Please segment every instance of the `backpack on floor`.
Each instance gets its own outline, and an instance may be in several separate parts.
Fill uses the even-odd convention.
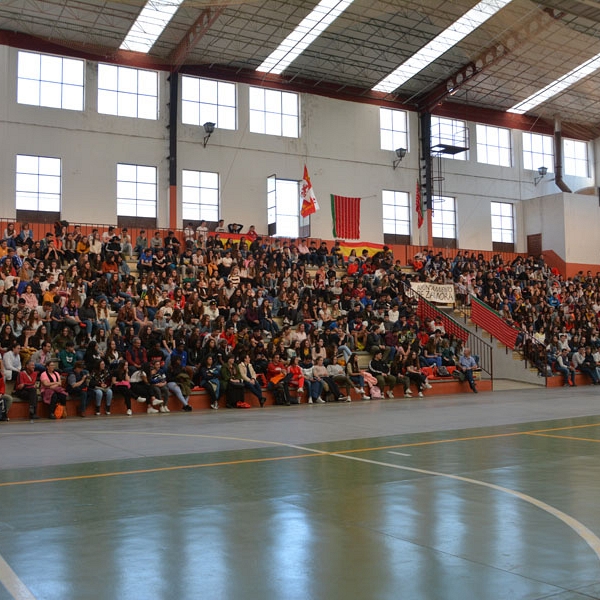
[[[374,385],[370,387],[370,397],[373,399],[380,399],[382,398],[382,394],[381,389],[376,385]]]

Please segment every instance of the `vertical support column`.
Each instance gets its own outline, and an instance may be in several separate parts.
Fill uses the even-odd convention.
[[[421,150],[420,163],[421,191],[423,198],[423,208],[425,212],[425,219],[427,227],[427,238],[429,246],[433,244],[432,229],[432,210],[433,188],[433,175],[431,151],[431,115],[428,111],[420,114],[420,138]]]
[[[431,155],[431,114],[427,112],[420,115],[421,155],[421,173],[422,193],[424,197],[424,206],[427,211],[431,211],[432,207],[433,187],[432,160]]]
[[[169,228],[173,229],[177,229],[177,134],[178,112],[178,83],[179,79],[178,72],[172,72],[169,79],[170,85],[169,118],[169,221]]]

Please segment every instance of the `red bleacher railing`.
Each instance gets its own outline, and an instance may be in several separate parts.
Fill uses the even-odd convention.
[[[504,321],[500,315],[491,308],[474,296],[471,296],[471,318],[472,322],[497,339],[511,350],[515,349],[516,341],[519,331]]]
[[[453,335],[457,337],[467,346],[471,349],[473,355],[478,357],[479,363],[479,367],[493,379],[493,349],[491,345],[477,335],[465,328],[458,322],[415,291],[411,289],[410,294],[418,299],[417,315],[423,322],[426,317],[434,319],[436,323],[441,323],[444,327],[445,333]]]

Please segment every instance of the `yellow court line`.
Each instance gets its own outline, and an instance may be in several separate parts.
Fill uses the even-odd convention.
[[[559,439],[572,440],[591,442],[600,443],[600,439],[584,438],[573,436],[563,436],[550,434],[538,433],[531,433],[527,435],[539,437],[543,437]]]
[[[600,427],[600,423],[581,425],[526,431],[522,431],[499,434],[495,434],[438,440],[400,444],[377,447],[335,451],[336,453],[343,454],[364,452],[376,450],[385,450],[399,448],[414,447],[439,444],[454,442],[480,440],[507,437],[512,437],[522,435],[531,435],[545,432],[584,428],[591,427]]]
[[[0,483],[0,487],[7,487],[15,485],[24,485],[100,478],[107,477],[173,471],[187,469],[257,463],[310,457],[315,456],[325,456],[339,454],[349,454],[365,452],[432,445],[465,441],[471,441],[523,435],[540,435],[545,432],[594,427],[600,427],[600,423],[578,425],[555,428],[466,437],[438,440],[353,449],[328,451],[316,449],[310,449],[311,453],[298,455],[216,462],[153,468],[149,469],[132,470],[42,479],[5,482]],[[108,433],[134,435],[178,436],[236,440],[305,450],[307,448],[282,442],[278,442],[223,436],[200,434],[179,434],[175,433],[114,431],[110,432],[100,431],[88,433],[104,434]]]
[[[182,465],[135,470],[72,476],[42,479],[7,482],[0,483],[0,487],[5,487],[17,485],[22,485],[69,481],[128,475],[143,474],[170,471],[208,467],[234,465],[250,463],[255,463],[293,459],[311,457],[320,455],[312,452],[307,454],[284,456],[219,462],[211,463],[203,463],[187,465]]]

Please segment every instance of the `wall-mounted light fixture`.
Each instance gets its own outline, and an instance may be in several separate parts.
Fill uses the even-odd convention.
[[[543,166],[542,166],[538,168],[538,176],[534,177],[534,185],[537,186],[537,185],[546,175],[548,171],[547,167]]]
[[[406,155],[407,151],[407,149],[403,148],[399,148],[395,150],[395,152],[397,159],[393,161],[393,169],[395,170],[398,166],[399,164]]]
[[[207,135],[204,137],[203,142],[203,147],[205,148],[209,139],[214,131],[215,129],[215,123],[211,122],[205,122],[203,126],[204,130]]]

